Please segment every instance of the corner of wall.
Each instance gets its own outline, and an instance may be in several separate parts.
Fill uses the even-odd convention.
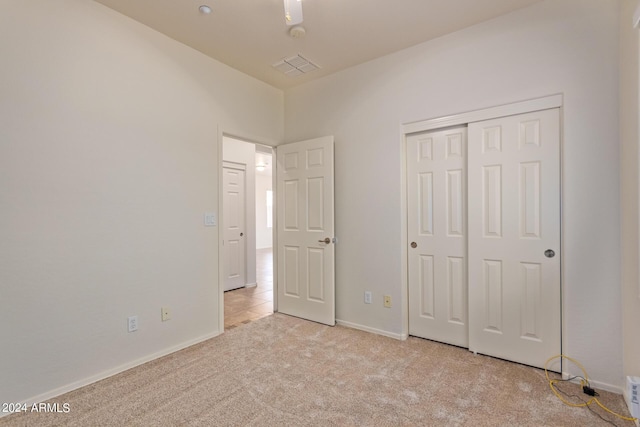
[[[629,21],[629,17],[633,15],[635,25],[640,17],[640,2],[636,0],[621,0],[620,5],[620,15],[619,94],[621,165],[620,175],[621,185],[621,227],[622,317],[623,347],[623,376],[640,376],[640,331],[637,326],[640,322],[640,272],[638,268],[640,257],[639,215],[640,211],[640,152],[639,148],[640,122],[638,118],[640,111],[640,30]]]

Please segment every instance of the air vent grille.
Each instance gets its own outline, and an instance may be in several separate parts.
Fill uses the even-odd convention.
[[[271,65],[274,66],[273,67],[289,76],[293,77],[319,69],[320,67],[315,64],[302,56],[298,54],[281,60]]]

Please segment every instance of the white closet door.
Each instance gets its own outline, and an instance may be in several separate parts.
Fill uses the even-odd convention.
[[[468,126],[469,262],[469,350],[533,366],[542,367],[546,359],[561,352],[560,213],[560,146],[559,109],[547,110],[474,123]]]
[[[409,334],[465,347],[468,347],[466,245],[466,127],[411,135],[407,139],[408,206],[409,268]]]

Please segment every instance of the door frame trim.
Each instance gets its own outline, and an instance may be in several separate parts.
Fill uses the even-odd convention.
[[[452,126],[463,125],[474,122],[488,120],[507,116],[520,114],[561,107],[563,103],[563,94],[557,94],[550,96],[528,100],[471,111],[419,121],[402,124],[402,131],[403,135],[448,127]]]
[[[521,114],[554,108],[560,108],[560,248],[561,261],[560,265],[561,295],[561,349],[565,348],[564,341],[565,333],[564,308],[564,258],[563,253],[564,231],[563,204],[563,142],[564,138],[563,129],[563,94],[556,94],[542,97],[455,114],[401,124],[401,148],[401,231],[401,289],[402,331],[401,335],[404,340],[409,336],[409,322],[408,241],[408,208],[407,157],[407,136],[413,134],[455,126],[464,125],[474,122]]]

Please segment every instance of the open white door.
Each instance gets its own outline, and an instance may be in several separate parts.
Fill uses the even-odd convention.
[[[277,273],[278,312],[284,313],[333,326],[335,322],[335,260],[334,235],[334,138],[330,136],[316,139],[283,145],[277,147]]]

